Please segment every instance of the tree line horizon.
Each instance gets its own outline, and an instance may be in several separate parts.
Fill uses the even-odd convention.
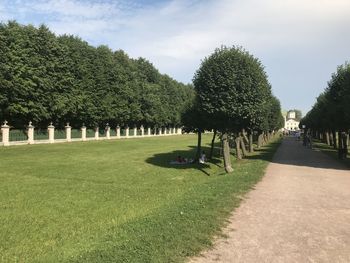
[[[31,25],[21,25],[14,21],[10,21],[6,24],[0,24],[0,92],[0,120],[6,120],[17,128],[23,128],[30,120],[37,126],[44,128],[51,122],[56,126],[62,128],[67,122],[76,127],[84,125],[93,128],[97,126],[105,126],[108,122],[112,127],[121,126],[153,126],[164,127],[181,125],[181,115],[191,102],[194,95],[193,87],[179,82],[165,74],[161,74],[149,61],[144,58],[132,59],[122,50],[113,51],[108,47],[104,45],[93,47],[78,37],[70,35],[55,36],[44,24],[37,28]]]
[[[338,156],[341,160],[347,158],[349,138],[350,122],[350,66],[349,62],[345,62],[344,64],[337,67],[336,71],[331,76],[324,91],[318,96],[315,103],[311,109],[300,122],[300,128],[305,127],[306,130],[316,138],[322,141],[338,150]]]
[[[0,40],[3,44],[0,48],[0,119],[5,119],[17,128],[24,127],[31,121],[37,126],[45,127],[51,122],[58,127],[62,127],[68,122],[74,127],[85,125],[89,127],[103,126],[108,123],[111,127],[121,126],[168,127],[182,126],[187,131],[197,132],[198,136],[197,157],[201,148],[201,134],[206,130],[214,130],[212,145],[216,136],[221,138],[226,172],[232,171],[229,158],[231,145],[235,145],[237,158],[247,155],[246,146],[249,152],[253,152],[253,133],[257,135],[258,148],[268,141],[274,132],[284,126],[280,102],[273,94],[267,75],[261,62],[242,47],[231,47],[221,46],[203,60],[193,79],[193,84],[184,84],[173,79],[166,74],[162,74],[145,58],[132,59],[122,50],[113,51],[105,45],[94,47],[76,36],[66,35],[57,36],[44,25],[37,27],[30,25],[22,25],[12,20],[5,24],[0,22]]]

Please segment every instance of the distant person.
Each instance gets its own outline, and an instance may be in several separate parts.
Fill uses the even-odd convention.
[[[307,146],[307,139],[308,141],[307,136],[309,136],[305,133],[303,137],[303,146]]]
[[[310,133],[308,133],[306,139],[307,137],[307,145],[311,150],[312,148],[312,137]]]
[[[206,160],[206,156],[204,151],[203,151],[199,159],[199,163],[200,163],[204,164]]]

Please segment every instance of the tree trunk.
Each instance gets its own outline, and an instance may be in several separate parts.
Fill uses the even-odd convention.
[[[249,133],[249,145],[248,143],[249,147],[249,152],[252,152],[250,153],[254,152],[253,143],[253,133],[251,130]]]
[[[336,149],[337,149],[337,142],[336,131],[334,130],[332,131],[333,143],[333,148]]]
[[[229,173],[233,171],[231,164],[230,155],[230,149],[228,140],[228,136],[227,133],[224,133],[222,136],[223,153],[224,157],[224,162],[225,170],[228,174]]]
[[[241,139],[240,136],[237,136],[235,139],[236,153],[236,157],[239,161],[240,159],[241,161],[242,157],[240,146]]]
[[[212,159],[213,155],[214,148],[214,144],[217,131],[216,130],[215,128],[214,131],[213,137],[211,143],[211,147],[209,157],[209,159]]]
[[[243,155],[244,156],[242,157],[247,156],[247,152],[245,144],[243,137],[239,136],[240,140],[240,144],[242,151]]]
[[[343,155],[343,159],[346,159],[347,158],[348,150],[348,134],[344,132],[342,137]]]
[[[329,145],[330,145],[330,139],[329,132],[327,131],[325,132],[326,144]]]
[[[259,149],[262,145],[263,141],[263,135],[261,132],[258,136],[258,142],[257,146]]]
[[[342,136],[341,131],[338,131],[338,158],[341,159],[342,159],[343,155],[342,153],[343,149],[342,140]]]
[[[246,134],[245,129],[242,129],[242,135],[244,140],[246,144],[249,144],[249,140],[247,136],[247,132]]]
[[[265,131],[263,134],[263,145],[266,145],[268,141],[267,137],[267,133]]]
[[[202,135],[201,131],[198,131],[198,137],[197,146],[197,150],[195,158],[195,162],[199,162],[199,161],[201,154],[201,135]]]
[[[334,140],[332,132],[329,132],[330,144],[330,146],[333,146],[334,144]]]

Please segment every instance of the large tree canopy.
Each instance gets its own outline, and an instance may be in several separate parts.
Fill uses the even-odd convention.
[[[268,103],[271,96],[271,89],[266,74],[260,61],[241,48],[232,47],[232,48],[223,47],[218,49],[209,57],[204,59],[200,68],[196,73],[194,79],[194,85],[198,95],[200,107],[204,113],[210,115],[213,126],[221,130],[238,130],[249,127],[254,128],[259,128],[264,123],[268,108]]]
[[[150,62],[143,58],[134,59],[130,58],[121,50],[113,51],[106,46],[93,47],[86,42],[76,37],[66,35],[56,36],[44,25],[37,28],[30,25],[24,26],[14,22],[0,25],[0,120],[8,120],[13,126],[22,127],[32,120],[36,126],[45,126],[52,120],[54,124],[62,127],[68,120],[72,125],[79,126],[83,124],[90,126],[105,125],[108,121],[109,125],[148,125],[161,127],[171,125],[180,125],[182,113],[193,99],[194,93],[192,86],[180,83],[166,75],[161,74]]]
[[[279,102],[276,98],[272,96],[270,85],[263,67],[260,61],[243,49],[238,47],[221,47],[208,57],[204,59],[193,80],[195,89],[197,93],[199,110],[196,111],[200,113],[205,117],[206,123],[201,124],[208,128],[207,122],[210,123],[209,128],[220,131],[225,141],[228,133],[239,132],[243,129],[261,131],[273,130],[281,127],[281,111]],[[228,153],[224,145],[225,165],[227,171],[231,170],[227,155]]]

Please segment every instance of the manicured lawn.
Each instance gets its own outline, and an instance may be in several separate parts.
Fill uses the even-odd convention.
[[[261,179],[265,168],[279,144],[278,140],[254,154],[250,159],[233,163],[234,173],[228,175],[224,174],[220,158],[211,164],[200,165],[173,166],[168,163],[179,155],[191,157],[195,151],[196,135],[182,136],[63,144],[0,147],[0,262],[180,262],[210,245],[213,236],[220,234],[220,230],[232,209],[238,205],[243,194]],[[205,146],[209,146],[211,134],[203,137]]]

